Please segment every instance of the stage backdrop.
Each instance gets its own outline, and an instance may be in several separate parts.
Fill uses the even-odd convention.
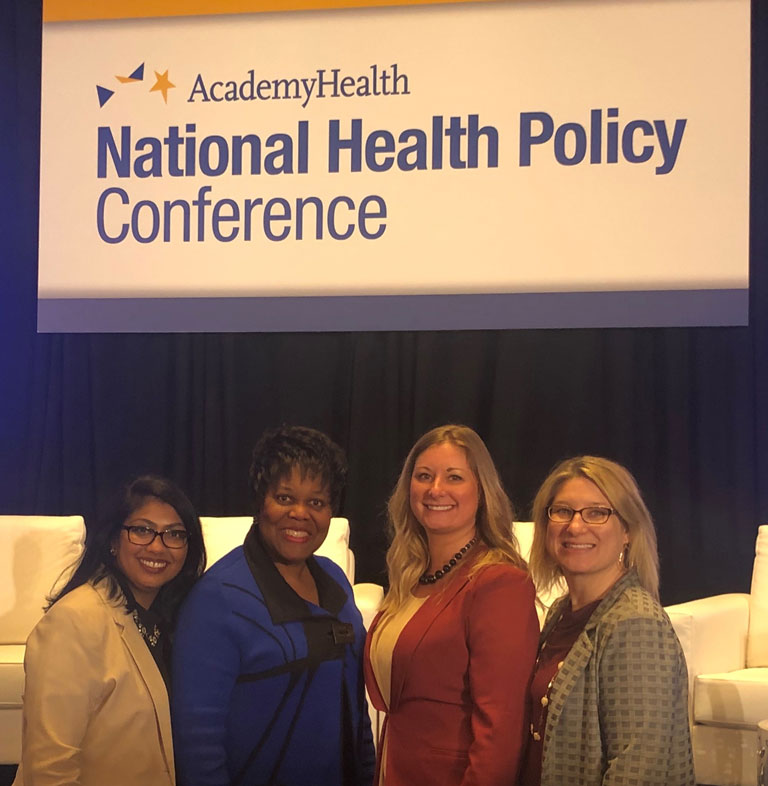
[[[746,324],[748,315],[749,96],[749,0],[668,0],[664,3],[605,0],[379,5],[368,3],[279,4],[285,11],[268,13],[275,3],[153,3],[151,12],[136,4],[44,2],[38,328],[42,331],[271,331]]]
[[[358,580],[384,582],[385,504],[409,447],[424,430],[441,423],[460,420],[476,428],[488,445],[521,518],[525,518],[539,483],[557,460],[585,451],[614,458],[633,469],[656,521],[661,559],[663,602],[671,603],[718,592],[748,592],[758,524],[768,522],[768,153],[768,51],[768,3],[752,3],[752,41],[750,321],[748,326],[616,329],[200,334],[41,334],[36,332],[40,122],[41,0],[0,0],[0,75],[5,92],[0,117],[0,409],[0,513],[83,514],[92,522],[119,484],[135,473],[155,471],[172,477],[185,488],[201,511],[211,515],[239,515],[252,510],[246,479],[252,445],[262,430],[286,421],[323,428],[345,448],[352,466],[342,512],[351,519]],[[712,38],[712,58],[720,57],[716,38]],[[443,59],[451,59],[454,47],[447,45]]]

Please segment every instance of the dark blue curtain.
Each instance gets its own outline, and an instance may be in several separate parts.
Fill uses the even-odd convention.
[[[36,0],[0,0],[0,513],[98,513],[106,497],[130,474],[149,470],[167,474],[183,485],[203,512],[217,515],[250,512],[246,481],[250,447],[263,428],[285,421],[325,429],[348,450],[352,470],[344,510],[352,521],[359,580],[383,581],[384,506],[406,452],[418,434],[442,422],[459,421],[475,427],[487,441],[522,519],[538,484],[559,458],[585,452],[606,455],[628,465],[637,476],[657,523],[662,563],[662,596],[666,603],[719,592],[748,590],[757,524],[768,521],[768,313],[766,109],[768,105],[768,13],[763,3],[753,3],[751,265],[750,326],[741,328],[215,335],[39,335],[35,333],[41,10]]]

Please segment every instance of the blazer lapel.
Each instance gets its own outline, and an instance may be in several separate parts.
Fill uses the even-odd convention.
[[[153,703],[161,745],[172,780],[175,770],[174,766],[173,747],[168,694],[165,684],[158,668],[130,613],[126,612],[124,606],[117,607],[112,603],[109,604],[114,621],[143,681],[147,688]]]
[[[597,626],[626,588],[637,583],[636,573],[633,569],[620,578],[592,614],[570,651],[566,656],[562,667],[553,681],[549,699],[544,746],[544,752],[546,753],[547,744],[563,710],[566,700],[585,670],[594,650],[594,640]],[[544,642],[560,616],[567,601],[567,596],[555,605],[547,618],[540,642]]]
[[[567,655],[553,682],[549,697],[544,746],[546,751],[547,742],[558,722],[566,701],[578,680],[582,676],[593,651],[592,630],[583,630]]]
[[[394,649],[392,658],[390,707],[392,711],[397,709],[404,686],[409,662],[413,653],[420,644],[437,618],[466,586],[469,581],[469,573],[474,560],[462,564],[448,586],[428,597],[402,630]]]

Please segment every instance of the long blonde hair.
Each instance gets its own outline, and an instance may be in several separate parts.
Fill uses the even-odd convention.
[[[513,511],[486,445],[476,432],[467,426],[450,424],[434,428],[419,438],[408,454],[396,485],[388,503],[389,534],[392,541],[387,553],[387,560],[390,587],[382,605],[382,610],[389,613],[397,611],[407,600],[412,589],[429,564],[429,554],[426,533],[414,516],[410,503],[410,485],[414,467],[419,456],[430,447],[448,442],[464,450],[470,467],[478,483],[479,501],[476,522],[477,535],[489,550],[473,565],[473,571],[486,564],[507,562],[526,570],[513,529]]]
[[[556,466],[543,483],[536,496],[533,505],[534,535],[530,558],[530,569],[539,592],[544,593],[554,585],[562,575],[562,570],[546,549],[548,521],[547,509],[566,480],[581,477],[590,480],[610,502],[627,531],[629,540],[625,553],[624,563],[627,568],[635,568],[642,586],[658,600],[659,566],[656,534],[651,516],[642,498],[635,479],[627,469],[617,463],[605,458],[590,456],[580,456],[565,460]]]

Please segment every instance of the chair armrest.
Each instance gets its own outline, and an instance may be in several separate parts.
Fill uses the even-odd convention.
[[[669,616],[685,654],[691,687],[695,677],[700,674],[726,672],[745,668],[747,639],[749,626],[749,595],[734,593],[708,597],[666,607],[665,610]]]
[[[350,584],[354,584],[355,562],[354,556],[349,547],[350,526],[348,519],[341,517],[332,517],[330,523],[329,531],[323,543],[315,552],[315,556],[322,556],[330,559],[342,568]]]
[[[361,613],[366,630],[368,629],[380,606],[383,599],[384,593],[383,587],[379,585],[371,583],[361,583],[353,585],[353,591],[355,603]]]
[[[539,618],[540,626],[543,626],[545,620],[551,606],[559,599],[568,593],[568,588],[564,578],[560,577],[554,586],[549,589],[546,593],[542,593],[537,590],[537,601],[536,608]]]
[[[356,566],[355,556],[353,551],[351,549],[347,549],[347,566],[345,572],[350,583],[354,585],[354,581]]]

